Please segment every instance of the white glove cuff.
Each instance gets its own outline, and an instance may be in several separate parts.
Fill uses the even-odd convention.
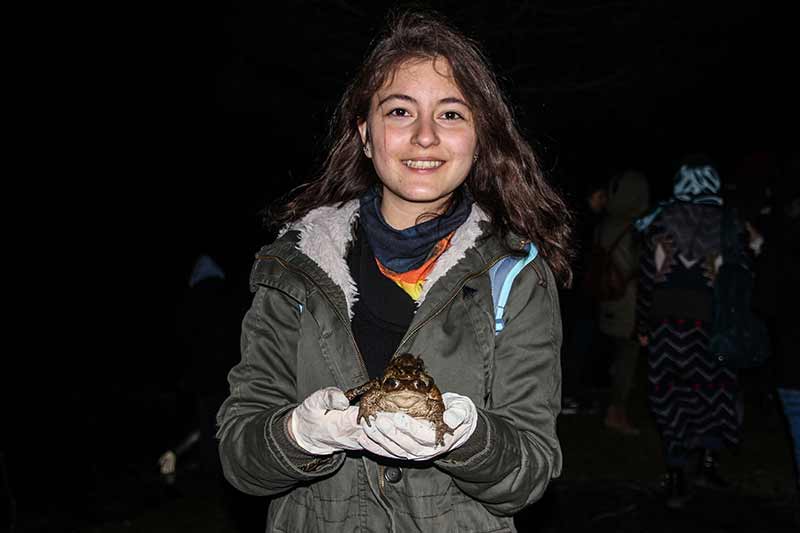
[[[297,418],[293,412],[290,416],[290,426],[292,435],[297,445],[308,453],[315,455],[329,455],[333,453],[337,450],[329,446],[323,445],[319,445],[304,437],[297,427]]]

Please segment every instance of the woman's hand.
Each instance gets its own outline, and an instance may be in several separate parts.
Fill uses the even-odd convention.
[[[357,437],[363,432],[357,423],[358,407],[350,406],[348,400],[340,389],[333,387],[329,387],[314,392],[292,411],[289,422],[289,432],[299,446],[309,453],[317,455],[326,455],[345,450],[358,450],[362,449]]]
[[[444,393],[443,400],[446,408],[443,414],[444,423],[454,430],[452,435],[444,434],[444,445],[436,445],[436,430],[430,422],[416,419],[404,413],[395,413],[379,412],[369,424],[362,422],[363,433],[359,439],[361,446],[366,450],[378,455],[390,458],[423,461],[432,459],[464,444],[474,432],[477,424],[477,410],[473,402],[467,397],[452,393]]]

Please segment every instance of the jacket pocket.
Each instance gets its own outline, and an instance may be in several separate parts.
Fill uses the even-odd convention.
[[[453,503],[453,512],[457,525],[458,532],[477,533],[491,533],[512,532],[513,517],[499,517],[492,514],[478,502],[462,494],[460,498]],[[456,492],[461,492],[454,488]]]
[[[273,531],[277,533],[314,533],[319,531],[317,520],[317,514],[314,508],[311,492],[307,489],[296,489],[273,503],[270,508],[267,531]]]

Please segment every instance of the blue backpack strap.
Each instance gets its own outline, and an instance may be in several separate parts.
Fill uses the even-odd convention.
[[[524,267],[535,259],[538,254],[538,250],[534,244],[530,243],[524,248],[528,255],[521,257],[510,256],[498,261],[489,271],[495,315],[495,335],[504,329],[505,323],[503,317],[504,311],[511,289],[514,280]]]

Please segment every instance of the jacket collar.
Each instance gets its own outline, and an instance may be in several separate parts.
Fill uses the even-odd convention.
[[[348,201],[342,206],[325,206],[313,210],[299,220],[284,228],[280,235],[290,231],[297,232],[298,236],[296,245],[297,249],[327,274],[344,295],[349,315],[352,319],[353,305],[358,299],[357,288],[347,265],[346,255],[354,236],[353,225],[359,214],[359,200]],[[473,247],[482,233],[481,222],[488,222],[488,216],[477,204],[473,204],[471,213],[467,219],[456,231],[449,248],[437,261],[426,282],[417,303],[418,308],[425,299],[431,287],[460,261],[465,257],[467,250]]]

